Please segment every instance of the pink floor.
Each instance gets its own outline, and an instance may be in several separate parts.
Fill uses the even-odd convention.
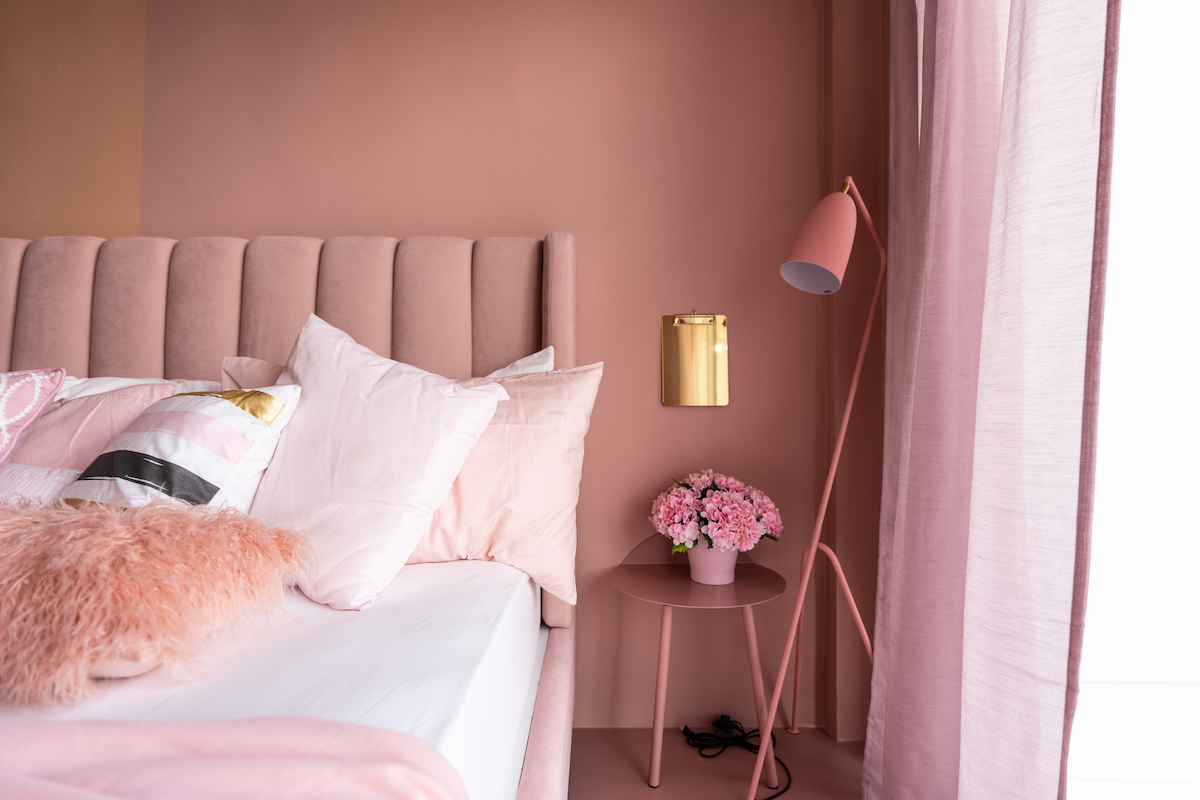
[[[755,757],[747,751],[730,749],[715,759],[702,759],[696,750],[687,746],[679,730],[668,730],[664,736],[661,787],[652,790],[646,783],[649,761],[650,729],[575,729],[573,737],[569,800],[625,799],[670,800],[674,798],[744,800]],[[780,729],[775,733],[779,756],[793,773],[793,787],[778,800],[844,800],[861,797],[863,743],[838,744],[821,731],[808,728],[793,736]],[[764,798],[775,792],[762,785],[757,796]]]

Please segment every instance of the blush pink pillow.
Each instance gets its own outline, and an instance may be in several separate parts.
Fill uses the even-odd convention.
[[[52,402],[65,377],[65,370],[58,368],[0,373],[0,468],[7,464],[26,431],[37,421],[43,412]]]
[[[301,385],[303,397],[254,498],[251,514],[269,524],[306,532],[315,541],[318,561],[298,585],[311,599],[341,609],[365,609],[394,578],[429,525],[471,449],[507,394],[496,382],[469,388],[409,365],[381,357],[312,314],[298,338],[279,381]]]
[[[510,401],[499,404],[497,412],[467,458],[446,499],[438,509],[430,529],[410,556],[409,563],[440,562],[463,559],[500,561],[525,571],[545,590],[571,605],[576,604],[575,563],[575,515],[584,454],[584,439],[601,378],[603,364],[495,379],[509,393]],[[468,386],[490,380],[481,378],[460,382]]]
[[[104,451],[108,444],[137,418],[148,406],[172,394],[175,387],[168,383],[147,383],[68,400],[57,401],[30,428],[12,455],[13,463],[56,469],[65,469],[81,472]]]

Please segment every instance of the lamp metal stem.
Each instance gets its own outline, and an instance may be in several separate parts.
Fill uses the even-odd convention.
[[[885,278],[887,262],[886,249],[876,229],[852,177],[847,176],[845,182],[849,185],[851,194],[879,250],[881,265],[849,389],[810,542],[804,554],[800,587],[783,650],[783,654],[762,730],[767,737],[773,726],[791,655],[795,642],[813,565],[818,551],[823,526],[865,357]],[[753,800],[763,771],[766,748],[760,748],[746,800]],[[858,610],[843,576],[842,587],[852,608],[870,658],[872,654]],[[797,667],[795,680],[799,680],[799,655],[797,655]]]

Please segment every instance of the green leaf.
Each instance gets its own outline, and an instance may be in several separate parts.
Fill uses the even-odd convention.
[[[768,533],[764,533],[763,536],[770,539],[774,541],[779,541],[779,538],[776,536]]]
[[[689,551],[689,548],[684,544],[680,544],[678,545],[674,545],[671,550],[672,554]]]

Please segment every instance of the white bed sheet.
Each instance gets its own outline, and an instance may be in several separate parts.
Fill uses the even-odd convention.
[[[338,611],[313,603],[297,593],[287,599],[290,616],[264,636],[222,643],[218,652],[189,669],[187,676],[172,675],[161,669],[112,687],[101,697],[64,711],[38,711],[36,715],[67,719],[192,720],[292,715],[352,722],[411,734],[432,743],[458,771],[472,800],[501,800],[513,794],[527,736],[530,687],[536,688],[539,658],[540,612],[537,586],[522,572],[497,562],[466,562],[408,565],[367,611]]]

